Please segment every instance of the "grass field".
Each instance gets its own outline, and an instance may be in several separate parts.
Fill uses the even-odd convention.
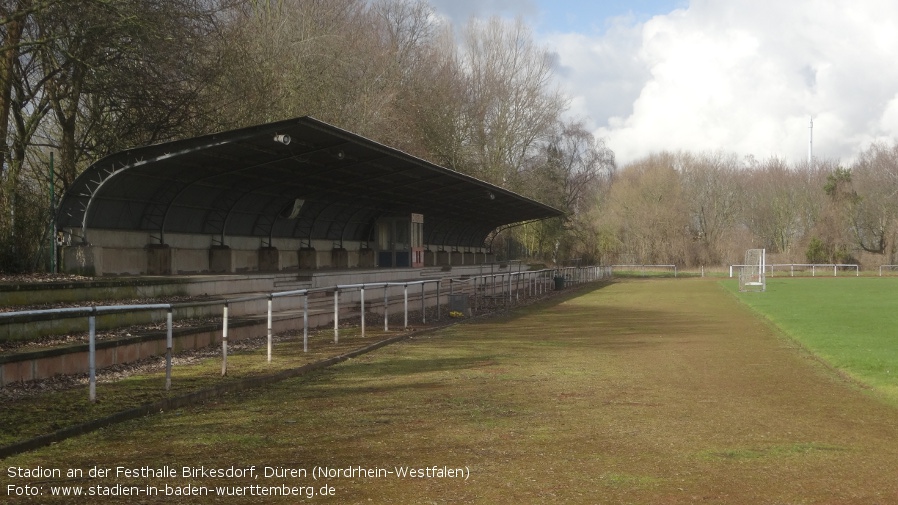
[[[717,281],[697,279],[628,280],[515,311],[510,315],[473,321],[390,346],[313,374],[111,427],[3,461],[0,494],[5,503],[178,503],[270,503],[683,504],[849,504],[898,503],[898,438],[898,410],[842,378],[750,310]],[[90,492],[143,492],[136,496],[52,497],[52,488]],[[303,494],[287,498],[226,495],[270,492],[285,485]],[[255,475],[215,477],[207,469],[252,468]],[[210,493],[204,496],[163,496],[166,489]],[[315,479],[315,468],[330,468],[326,477]],[[18,496],[32,490],[40,495]]]
[[[881,277],[807,278],[794,278],[780,279],[768,277],[766,293],[736,293],[741,300],[762,314],[789,335],[825,361],[856,379],[873,387],[898,405],[898,305],[898,278]],[[739,287],[735,281],[726,281],[725,285],[734,293]]]

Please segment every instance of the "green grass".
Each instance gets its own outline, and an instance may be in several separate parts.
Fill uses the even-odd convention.
[[[201,358],[191,365],[174,365],[172,373],[172,386],[170,391],[164,390],[165,378],[163,370],[135,375],[121,380],[109,381],[98,379],[96,403],[90,403],[86,380],[81,385],[7,402],[0,409],[0,445],[10,444],[111,415],[129,409],[256,376],[272,374],[338,355],[402,333],[398,331],[390,333],[369,329],[363,339],[359,328],[341,328],[339,344],[334,344],[331,330],[314,331],[310,335],[309,352],[303,352],[302,336],[296,331],[290,339],[274,344],[272,362],[266,362],[267,348],[263,346],[252,350],[237,351],[233,349],[229,352],[227,376],[221,377],[221,356]]]
[[[883,393],[892,401],[898,402],[898,298],[898,279],[894,278],[812,278],[768,279],[766,293],[739,293],[736,281],[726,281],[722,283],[737,295],[739,299],[759,312],[817,356],[856,379]]]
[[[676,276],[674,270],[656,269],[649,268],[645,270],[631,270],[622,269],[620,270],[616,269],[612,272],[615,278],[672,278]]]

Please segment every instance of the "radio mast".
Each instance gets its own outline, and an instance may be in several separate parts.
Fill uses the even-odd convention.
[[[812,165],[813,153],[813,117],[810,118],[809,133],[808,159],[808,165],[810,169]]]

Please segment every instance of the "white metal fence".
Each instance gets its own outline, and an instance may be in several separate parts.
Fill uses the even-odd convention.
[[[788,269],[789,276],[795,277],[796,272],[802,273],[810,271],[812,277],[816,277],[818,272],[824,275],[831,271],[833,276],[838,276],[839,269],[849,270],[854,269],[856,276],[859,276],[859,265],[855,264],[767,264],[766,269],[767,275],[774,276],[777,270],[782,274]],[[729,278],[734,277],[734,269],[738,275],[739,270],[747,265],[731,265],[729,269]]]
[[[488,296],[492,303],[498,302],[508,306],[524,298],[540,295],[563,284],[579,284],[609,278],[612,270],[608,267],[589,266],[529,271],[494,273],[467,277],[432,279],[416,281],[354,284],[296,290],[219,300],[199,302],[78,307],[0,313],[0,324],[13,318],[32,317],[38,320],[60,317],[88,317],[88,344],[89,394],[91,403],[96,401],[96,317],[100,315],[144,311],[166,311],[166,368],[165,389],[171,389],[173,334],[173,311],[179,308],[222,305],[221,347],[222,353],[221,375],[227,374],[229,305],[237,303],[267,299],[267,360],[271,362],[273,349],[272,323],[274,314],[273,300],[280,298],[301,297],[303,306],[303,351],[309,351],[309,298],[317,293],[333,292],[334,342],[338,344],[342,294],[344,311],[348,302],[360,304],[360,327],[363,338],[366,330],[366,292],[381,291],[383,298],[383,317],[384,331],[389,331],[389,309],[391,298],[401,292],[403,308],[403,328],[409,327],[410,297],[420,296],[421,323],[426,323],[428,297],[435,297],[436,319],[442,318],[443,296],[469,291],[473,293],[474,310],[478,310]],[[448,282],[448,294],[443,288]]]
[[[884,268],[888,270],[889,271],[894,271],[898,269],[898,265],[881,265],[879,268],[879,276],[883,276],[883,270]]]
[[[647,276],[649,272],[656,272],[660,271],[665,272],[673,272],[674,277],[677,277],[678,273],[677,265],[671,264],[635,264],[629,265],[623,264],[617,265],[611,265],[612,272],[616,269],[620,271],[630,271],[641,272],[641,276]]]

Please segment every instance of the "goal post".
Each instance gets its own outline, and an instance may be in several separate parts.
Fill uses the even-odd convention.
[[[746,251],[744,264],[742,265],[739,277],[739,288],[740,292],[753,291],[763,292],[766,288],[766,277],[765,273],[766,267],[766,253],[765,249],[750,249]]]

